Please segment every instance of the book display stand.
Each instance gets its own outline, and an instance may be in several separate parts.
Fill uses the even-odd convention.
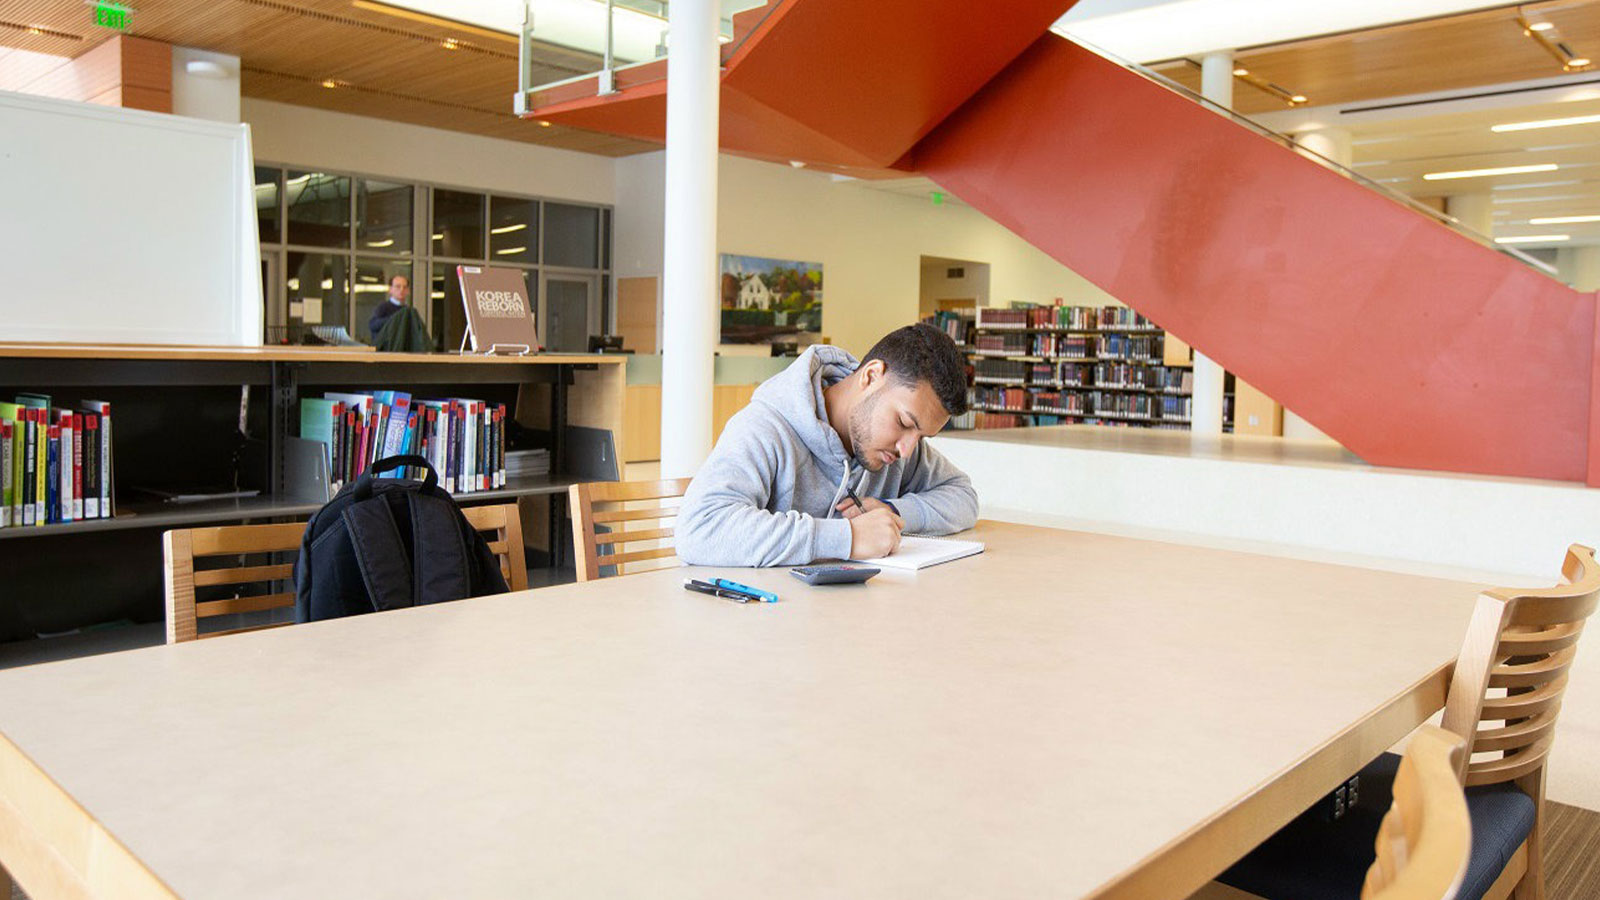
[[[457,265],[457,271],[466,319],[466,326],[460,351],[465,356],[470,342],[472,353],[489,356],[526,356],[538,346],[536,323],[523,272],[517,269],[462,265]]]

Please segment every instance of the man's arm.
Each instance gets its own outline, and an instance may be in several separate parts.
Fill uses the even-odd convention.
[[[962,531],[976,524],[978,513],[978,500],[969,478],[945,458],[924,439],[918,442],[918,449],[906,467],[901,484],[901,496],[889,499],[905,521],[905,531],[910,534],[942,535]]]
[[[770,566],[801,564],[824,558],[848,558],[851,550],[851,525],[843,519],[822,519],[797,511],[771,512],[767,510],[781,465],[779,443],[786,438],[776,431],[783,426],[762,419],[771,412],[749,406],[730,421],[712,453],[693,480],[682,503],[674,537],[678,557],[693,565]]]

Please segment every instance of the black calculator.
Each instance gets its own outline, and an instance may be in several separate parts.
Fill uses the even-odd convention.
[[[864,565],[830,564],[796,567],[790,568],[790,573],[805,582],[813,585],[863,583],[880,572],[879,568]]]

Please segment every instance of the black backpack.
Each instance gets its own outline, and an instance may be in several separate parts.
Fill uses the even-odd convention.
[[[308,522],[294,570],[297,623],[508,592],[497,560],[480,534],[468,523],[453,498],[438,486],[438,476],[426,459],[412,454],[381,459],[319,510]],[[377,474],[404,466],[426,470],[426,481],[374,478]]]

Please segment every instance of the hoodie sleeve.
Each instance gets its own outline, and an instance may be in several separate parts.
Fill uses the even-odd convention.
[[[695,565],[770,566],[802,564],[825,558],[848,558],[851,547],[851,533],[847,519],[821,519],[799,511],[772,512],[766,509],[783,466],[779,456],[785,437],[774,432],[783,425],[766,419],[752,405],[730,420],[712,453],[692,481],[682,503],[674,537],[677,554],[684,562]]]
[[[961,531],[976,525],[979,501],[968,477],[925,440],[921,440],[915,456],[907,467],[901,485],[901,494],[892,500],[905,522],[905,532],[909,534],[944,535]]]

